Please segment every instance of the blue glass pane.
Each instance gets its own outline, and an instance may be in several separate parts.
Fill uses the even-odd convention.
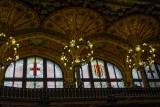
[[[59,81],[57,82],[56,83],[56,88],[63,88],[63,82]]]
[[[132,73],[133,79],[139,79],[137,72],[135,69],[132,69]]]
[[[124,83],[122,82],[118,82],[118,87],[120,88],[124,88]]]
[[[10,88],[13,84],[13,82],[11,81],[4,81],[4,86],[10,86]]]
[[[6,70],[5,77],[8,78],[13,78],[14,65],[13,63],[9,65]]]
[[[155,72],[148,69],[150,68],[146,66],[145,69],[146,74],[148,79],[153,79],[153,76],[155,75],[151,75]]]
[[[141,87],[141,83],[139,82],[134,82],[135,85]]]
[[[160,65],[158,63],[157,66],[160,73]]]
[[[122,74],[118,68],[119,67],[114,66],[115,71],[117,79],[122,79]]]
[[[63,78],[62,70],[61,69],[59,65],[55,64],[55,78]]]
[[[152,64],[151,68],[153,75],[154,79],[159,79],[157,72],[157,71],[154,64]]]

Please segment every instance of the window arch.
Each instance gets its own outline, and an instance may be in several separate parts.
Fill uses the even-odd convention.
[[[80,72],[80,77],[83,82],[84,86],[84,88],[106,88],[112,86],[110,87],[119,88],[124,88],[124,83],[122,82],[123,78],[122,74],[118,67],[111,63],[100,59],[95,59],[93,60],[89,63],[86,64],[81,67]],[[76,71],[75,73],[75,79],[76,77]]]
[[[160,64],[155,63],[150,66],[145,66],[144,69],[145,75],[147,79],[148,83],[150,87],[160,87],[160,79],[159,81],[160,73]],[[134,69],[132,69],[132,74],[133,80],[135,85],[142,87],[144,87],[143,84],[140,72],[139,70],[138,72]]]
[[[21,59],[18,60],[9,65],[6,69],[4,75],[4,86],[8,86],[28,88],[63,88],[63,73],[59,65],[56,63],[44,58],[36,56],[31,56],[33,57],[28,57]]]

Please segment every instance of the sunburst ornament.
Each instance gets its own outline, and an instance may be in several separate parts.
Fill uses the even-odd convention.
[[[92,51],[93,46],[90,41],[87,41],[87,43],[84,39],[83,41],[83,38],[81,38],[77,40],[71,40],[69,44],[64,47],[64,51],[62,52],[61,59],[64,63],[65,66],[69,67],[70,70],[72,70],[72,68],[76,65],[82,65],[82,63],[91,62],[89,61],[93,60],[93,49]]]
[[[137,45],[134,49],[130,49],[127,54],[126,58],[126,62],[127,62],[130,68],[138,69],[139,67],[144,66],[148,66],[153,64],[151,63],[154,63],[155,54],[155,50],[152,46],[145,43],[141,44],[143,45]]]
[[[7,63],[11,63],[19,59],[19,50],[18,52],[19,48],[19,44],[17,44],[15,39],[13,37],[9,37],[7,36],[3,33],[1,33],[0,36],[0,40],[5,43],[5,47],[3,51],[2,49],[3,52],[1,57],[2,59],[2,67],[0,68],[4,69],[4,67],[5,67]],[[14,54],[6,58],[5,55],[5,54],[8,49],[13,49],[14,50]]]

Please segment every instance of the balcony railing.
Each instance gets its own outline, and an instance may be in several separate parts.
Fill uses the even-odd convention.
[[[104,88],[98,89],[94,88],[82,89],[73,88],[53,89],[32,89],[20,88],[8,87],[0,86],[0,100],[4,100],[17,99],[20,101],[26,100],[27,98],[27,101],[38,101],[42,100],[49,101],[67,100],[85,100],[83,99],[90,100],[100,100],[104,99],[110,101],[115,101],[121,99],[133,99],[156,98],[160,98],[160,88]]]

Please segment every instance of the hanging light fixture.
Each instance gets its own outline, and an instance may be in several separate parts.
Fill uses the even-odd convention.
[[[18,51],[19,47],[19,44],[16,44],[16,40],[12,37],[9,37],[7,36],[3,33],[0,34],[0,39],[2,43],[5,43],[5,47],[3,51],[2,49],[3,53],[2,51],[2,57],[1,55],[2,61],[1,68],[4,69],[4,67],[5,67],[7,63],[11,63],[19,59],[19,55]],[[14,50],[14,54],[13,55],[6,58],[5,55],[5,54],[8,49],[13,49]]]
[[[71,40],[69,44],[64,47],[64,51],[62,52],[61,59],[64,63],[65,66],[69,67],[70,70],[72,70],[72,68],[76,65],[82,65],[82,63],[91,62],[89,61],[93,60],[92,54],[93,56],[93,49],[92,51],[93,46],[90,41],[86,41],[82,38],[79,39],[75,40]]]
[[[130,49],[127,54],[126,62],[128,63],[130,68],[132,68],[136,69],[142,66],[144,67],[145,66],[153,65],[151,64],[154,63],[155,51],[155,50],[152,46],[145,43],[141,44],[143,45],[138,45],[134,48],[136,49]]]

